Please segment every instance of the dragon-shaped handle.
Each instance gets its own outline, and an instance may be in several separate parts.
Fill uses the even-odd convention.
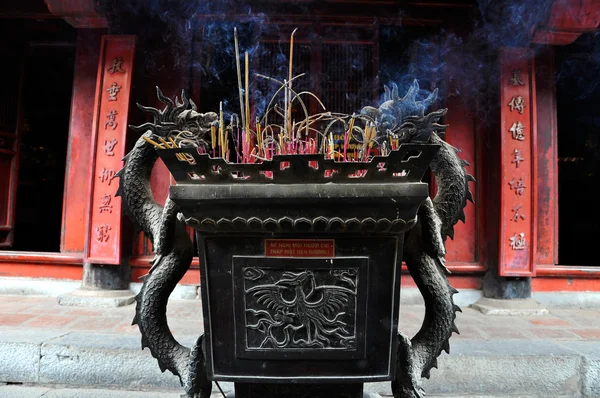
[[[142,348],[148,347],[151,353],[158,361],[161,371],[168,370],[179,377],[188,398],[210,398],[212,384],[208,379],[204,365],[203,336],[199,337],[195,345],[190,349],[178,343],[169,330],[166,313],[169,296],[189,268],[194,255],[192,242],[186,230],[186,226],[176,206],[171,200],[167,199],[164,207],[155,202],[150,185],[150,174],[158,156],[153,146],[148,144],[147,139],[165,138],[176,130],[202,135],[208,130],[217,117],[214,113],[201,114],[197,112],[195,104],[182,93],[180,103],[177,98],[173,101],[163,95],[157,86],[158,99],[167,105],[163,110],[137,105],[144,111],[153,115],[154,119],[152,123],[147,123],[131,129],[144,133],[124,159],[126,166],[116,174],[121,178],[117,195],[122,197],[126,211],[138,232],[143,231],[152,242],[156,255],[149,273],[143,277],[143,285],[136,299],[136,314],[132,323],[138,325],[142,336]]]
[[[397,85],[393,84],[391,90],[385,86],[385,99],[379,108],[367,107],[362,111],[378,122],[378,136],[383,138],[391,136],[403,143],[411,142],[437,144],[442,146],[431,163],[431,168],[435,176],[438,188],[435,198],[426,200],[419,209],[417,225],[406,233],[403,254],[409,272],[423,296],[426,309],[421,329],[411,340],[400,333],[396,376],[392,384],[392,391],[395,398],[416,398],[425,395],[421,385],[421,377],[429,378],[431,368],[437,367],[437,359],[443,349],[449,353],[449,338],[453,332],[459,333],[455,323],[456,312],[461,310],[453,301],[453,295],[458,291],[449,285],[447,278],[449,273],[444,263],[445,250],[444,241],[449,236],[453,239],[454,232],[453,227],[460,220],[465,221],[464,209],[468,200],[472,202],[473,198],[468,184],[475,179],[466,172],[467,162],[458,157],[459,150],[444,142],[441,137],[448,126],[437,122],[446,114],[447,108],[426,114],[426,110],[437,99],[437,88],[424,101],[415,101],[420,86],[415,80],[404,97],[400,98]]]

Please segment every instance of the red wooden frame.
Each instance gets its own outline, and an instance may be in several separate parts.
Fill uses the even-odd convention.
[[[52,14],[62,17],[66,21],[73,26],[77,28],[106,28],[108,25],[105,16],[97,12],[96,2],[92,0],[45,0],[46,5]]]
[[[445,141],[461,150],[459,157],[471,163],[466,168],[469,173],[475,177],[476,183],[468,183],[475,203],[467,202],[465,209],[466,223],[459,222],[454,226],[455,238],[446,240],[447,265],[452,272],[481,273],[485,272],[485,253],[487,241],[485,216],[483,207],[486,183],[483,172],[483,130],[480,120],[477,116],[479,104],[475,99],[462,98],[455,95],[448,95],[438,104],[449,109],[442,123],[449,125],[445,137]],[[445,79],[443,83],[442,92],[451,93],[455,92],[451,71],[462,62],[462,54],[459,49],[451,49],[445,53],[443,62],[449,66],[443,69]],[[455,26],[456,34],[468,36],[469,32],[462,32],[460,26]],[[469,108],[469,103],[473,104],[473,109]]]
[[[554,0],[546,23],[536,27],[532,31],[531,43],[558,45],[566,45],[574,42],[582,33],[594,31],[600,23],[600,3],[596,0]]]
[[[16,127],[14,132],[4,132],[0,131],[0,157],[10,158],[8,165],[8,170],[0,170],[6,174],[8,178],[2,183],[6,184],[6,196],[0,199],[0,248],[8,248],[12,246],[14,241],[14,230],[18,176],[20,149],[20,133],[23,109],[22,104],[22,94],[25,65],[24,57],[20,53],[16,53],[19,57],[19,72],[18,81],[17,104]]]
[[[93,121],[93,113],[98,69],[99,54],[102,32],[97,30],[82,30],[78,32],[74,72],[72,102],[70,116],[68,146],[63,203],[63,212],[60,250],[64,253],[83,253],[84,249],[87,221],[87,215],[89,211],[89,185],[91,181],[92,172],[90,168],[90,148],[87,144],[92,141]]]
[[[535,189],[538,194],[537,198],[538,208],[536,215],[537,225],[537,254],[536,261],[538,274],[542,272],[542,267],[554,267],[558,262],[558,200],[558,169],[557,136],[556,83],[554,50],[550,47],[538,53],[535,61],[536,77],[537,127],[537,169],[538,177],[535,183]]]

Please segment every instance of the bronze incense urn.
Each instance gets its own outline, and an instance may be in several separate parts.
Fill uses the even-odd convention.
[[[395,397],[422,397],[421,377],[427,377],[453,331],[456,307],[451,298],[456,291],[446,281],[444,240],[453,234],[453,225],[464,217],[463,208],[471,196],[467,182],[472,181],[457,151],[440,138],[446,126],[438,123],[447,110],[425,113],[437,93],[417,102],[417,81],[402,99],[394,85],[379,108],[368,107],[346,119],[346,131],[362,133],[360,161],[345,161],[347,149],[327,153],[327,133],[311,141],[306,134],[283,137],[296,144],[260,132],[248,137],[248,123],[242,132],[224,129],[222,114],[200,113],[188,98],[170,100],[157,91],[165,109],[140,107],[154,117],[152,122],[133,128],[143,134],[127,157],[121,173],[119,193],[135,226],[151,238],[157,256],[137,298],[135,323],[139,325],[143,347],[148,347],[163,371],[168,369],[179,377],[188,397],[210,397],[212,382],[226,381],[235,382],[235,398],[268,397],[362,398],[364,382],[391,381]],[[171,292],[187,270],[195,253],[187,227],[195,229],[200,268],[204,331],[192,349],[180,345],[169,331],[165,310]],[[403,260],[423,295],[427,310],[421,331],[412,340],[398,332],[401,269]],[[153,200],[149,184],[150,171],[159,156],[175,179],[164,208]],[[430,167],[438,182],[438,194],[431,200],[428,185],[421,180]],[[231,159],[248,159],[253,152],[258,161],[236,162]],[[235,148],[225,154],[223,142]]]

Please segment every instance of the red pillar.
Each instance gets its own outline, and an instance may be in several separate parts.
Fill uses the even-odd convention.
[[[90,145],[92,134],[93,109],[98,65],[98,61],[102,30],[89,30],[85,29],[78,32],[78,36],[74,72],[73,91],[69,135],[63,209],[63,215],[61,239],[61,252],[78,253],[83,254],[89,204],[90,164]]]
[[[87,147],[88,160],[86,173],[82,173],[87,179],[87,191],[80,188],[83,203],[87,204],[87,211],[83,213],[85,229],[84,264],[81,288],[70,294],[60,296],[58,300],[61,305],[105,305],[116,306],[127,305],[134,301],[133,293],[129,289],[129,266],[123,259],[123,219],[121,198],[115,196],[118,186],[118,180],[114,179],[115,174],[124,166],[122,159],[126,153],[126,140],[135,44],[135,36],[120,36],[109,35],[101,37],[95,84],[95,95],[83,101],[83,114],[91,115],[92,121],[87,139],[77,144],[81,147]]]
[[[552,47],[548,47],[536,57],[536,83],[536,96],[538,116],[537,121],[537,169],[538,177],[536,183],[538,210],[536,215],[537,221],[537,253],[536,264],[540,266],[553,266],[558,263],[558,175],[557,132],[556,83],[554,52]]]

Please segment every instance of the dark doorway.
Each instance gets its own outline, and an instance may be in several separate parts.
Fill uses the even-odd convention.
[[[559,265],[600,265],[595,248],[600,231],[600,210],[595,192],[600,182],[600,105],[600,34],[584,34],[574,44],[556,47],[557,84],[558,155],[559,182],[558,186],[559,238]]]
[[[34,23],[26,29],[26,56],[24,62],[24,76],[22,90],[21,144],[20,148],[16,200],[14,250],[29,251],[56,252],[60,251],[60,244],[64,183],[73,79],[76,31],[61,19]]]

